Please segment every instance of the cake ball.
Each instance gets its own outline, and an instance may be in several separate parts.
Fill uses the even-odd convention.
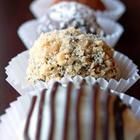
[[[64,77],[72,77],[72,78],[78,75],[82,76],[83,78],[89,76],[97,78],[104,78],[108,80],[112,78],[114,79],[118,79],[119,75],[119,70],[117,65],[113,57],[114,51],[111,47],[110,47],[99,37],[92,34],[89,34],[82,32],[78,29],[76,29],[72,27],[62,30],[56,30],[51,32],[43,33],[41,35],[35,42],[33,46],[29,51],[29,59],[27,71],[27,77],[28,81],[34,82],[38,80],[41,80],[46,82],[52,79],[56,80],[60,80]]]
[[[100,36],[104,36],[105,34],[103,30],[97,22],[96,19],[95,13],[93,10],[86,6],[76,2],[62,2],[55,5],[48,9],[46,13],[39,21],[39,25],[37,31],[40,35],[41,32],[46,32],[51,31],[57,29],[57,30],[62,29],[64,29],[70,27],[78,28],[82,31],[88,33],[96,34]]]
[[[85,4],[86,5],[94,9],[95,10],[99,10],[104,11],[106,8],[103,2],[101,1],[103,0],[78,0],[79,3]],[[68,1],[69,3],[69,0],[53,0],[53,4],[54,4],[64,1]],[[77,0],[73,0],[73,1],[77,1]]]
[[[20,137],[26,140],[67,140],[65,139],[72,140],[111,140],[140,140],[140,121],[136,117],[132,111],[130,106],[124,103],[118,96],[114,94],[109,90],[103,90],[96,84],[92,86],[87,85],[82,82],[80,88],[74,88],[73,84],[69,83],[66,87],[62,87],[59,83],[56,82],[51,89],[48,90],[44,89],[38,96],[34,96],[30,105],[30,109],[24,124],[22,127],[24,132]]]

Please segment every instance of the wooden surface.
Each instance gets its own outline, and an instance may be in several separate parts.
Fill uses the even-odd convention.
[[[32,18],[34,18],[33,17],[28,8],[31,1],[32,0],[10,0],[8,1],[4,0],[0,0],[0,114],[2,114],[7,107],[10,102],[15,100],[18,95],[18,94],[5,80],[6,77],[4,68],[8,63],[9,60],[13,57],[20,52],[25,50],[25,48],[18,37],[16,32],[18,28],[23,22]],[[127,55],[140,67],[140,9],[140,1],[133,2],[132,0],[121,0],[126,4],[127,8],[127,12],[124,15],[120,20],[120,21],[123,25],[125,29],[125,33],[124,34],[117,45],[116,49],[122,52]],[[139,99],[140,99],[140,81],[138,81],[131,89],[127,91],[127,94],[131,95]]]

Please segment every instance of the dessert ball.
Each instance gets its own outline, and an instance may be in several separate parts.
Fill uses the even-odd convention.
[[[72,77],[72,78],[78,75],[82,76],[83,78],[87,76],[89,76],[97,78],[104,78],[108,80],[112,78],[114,79],[118,79],[119,71],[118,72],[118,67],[113,57],[114,51],[111,47],[110,47],[100,38],[92,34],[87,34],[82,32],[78,29],[72,28],[68,28],[68,29],[52,31],[53,32],[42,33],[40,37],[36,40],[32,48],[30,49],[29,54],[29,59],[27,71],[27,79],[32,82],[34,82],[38,80],[48,81],[52,79],[57,80],[59,80],[64,77]]]
[[[96,34],[100,36],[104,36],[105,34],[103,30],[99,25],[96,20],[95,12],[93,10],[86,6],[76,2],[62,2],[55,5],[48,9],[48,10],[44,16],[39,20],[39,25],[37,31],[39,34],[43,32],[47,32],[50,31],[57,29],[57,30],[62,29],[69,28],[67,27],[72,27],[77,28],[84,32],[89,33]]]
[[[59,140],[80,140],[78,139],[85,140],[95,140],[93,139],[100,140],[104,139],[111,140],[139,140],[140,136],[140,122],[135,116],[131,109],[128,105],[124,104],[122,100],[117,96],[113,94],[108,90],[101,90],[98,85],[89,86],[82,83],[79,89],[75,88],[70,82],[66,87],[62,87],[59,83],[55,83],[51,89],[47,90],[43,90],[38,96],[33,96],[32,101],[27,118],[25,121],[25,125],[23,125],[24,129],[24,136],[25,140]]]
[[[104,11],[106,9],[104,3],[103,4],[102,0],[78,0],[78,2],[86,5],[94,9],[95,10],[99,10]],[[69,0],[53,0],[53,4],[54,4],[64,1],[68,1],[69,3]],[[75,1],[77,0],[72,0]]]

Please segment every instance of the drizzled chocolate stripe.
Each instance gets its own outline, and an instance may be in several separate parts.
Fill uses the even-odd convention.
[[[35,140],[40,140],[40,135],[42,123],[42,118],[44,106],[45,100],[45,94],[46,96],[45,92],[46,94],[46,89],[44,89],[41,94],[41,97],[39,105],[39,106],[38,116],[37,121],[38,119],[37,128]]]
[[[50,106],[50,119],[51,117],[50,123],[51,121],[50,128],[49,136],[48,140],[53,140],[53,136],[55,127],[55,98],[58,87],[60,84],[61,83],[55,82],[52,89],[51,93]]]
[[[68,119],[70,115],[70,107],[71,97],[72,87],[73,85],[70,81],[67,88],[66,99],[66,105],[65,110],[64,114],[65,112],[64,119],[64,125],[63,136],[62,140],[67,140],[68,132]]]
[[[92,122],[92,127],[94,127],[90,130],[92,130],[91,135],[91,140],[96,140],[97,134],[96,136],[97,131],[96,126],[97,128],[97,122],[98,124],[97,119],[97,104],[99,99],[98,98],[99,94],[98,96],[99,92],[99,86],[100,85],[96,84],[92,87],[92,110],[93,108],[92,113],[92,120],[91,124]]]
[[[127,110],[128,106],[124,104],[122,104],[121,99],[118,97],[117,97],[114,103],[114,110],[115,124],[115,134],[116,140],[124,140],[124,133],[123,118],[123,113],[125,110],[126,108]]]
[[[34,110],[35,104],[36,104],[37,96],[35,96],[32,98],[32,101],[31,105],[27,119],[25,126],[24,135],[24,139],[26,140],[30,140],[29,134],[28,134],[30,123],[31,117]]]
[[[78,93],[77,97],[76,106],[76,131],[75,140],[80,140],[81,139],[80,130],[81,130],[80,127],[80,112],[81,102],[81,98],[83,94],[83,84],[86,82],[82,81],[80,85],[80,90],[79,88],[77,95]]]
[[[109,108],[111,100],[111,95],[107,95],[108,97],[107,96],[106,109],[106,114],[105,127],[104,136],[104,140],[109,140],[109,129],[110,123],[109,119],[110,121]],[[110,94],[110,90],[107,90],[109,91],[105,94]]]

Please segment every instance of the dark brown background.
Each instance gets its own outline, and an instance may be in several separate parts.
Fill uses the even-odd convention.
[[[0,0],[0,114],[4,113],[4,109],[8,107],[9,102],[15,100],[18,95],[17,93],[5,80],[6,77],[4,68],[8,63],[9,60],[13,57],[20,52],[25,50],[24,46],[19,39],[16,32],[19,25],[25,21],[30,19],[34,17],[32,15],[30,12],[28,7],[31,2],[31,0]],[[132,60],[133,59],[136,64],[140,67],[140,9],[140,1],[126,0],[121,0],[126,4],[127,8],[127,12],[124,15],[120,20],[120,21],[123,25],[125,29],[125,32],[118,44],[116,48],[118,50],[129,56]],[[140,100],[140,81],[138,81],[127,93],[136,97]]]

